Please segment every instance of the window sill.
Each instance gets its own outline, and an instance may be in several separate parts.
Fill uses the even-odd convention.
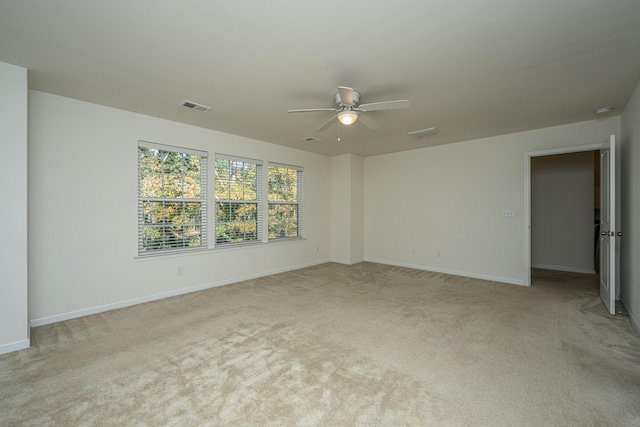
[[[277,245],[298,243],[308,240],[303,237],[297,237],[295,238],[289,238],[273,239],[266,242],[231,243],[223,244],[218,244],[217,246],[209,248],[201,248],[182,251],[155,253],[133,256],[134,260],[138,262],[184,257],[209,254],[219,252],[225,252],[237,250],[242,250],[250,248],[262,248]]]

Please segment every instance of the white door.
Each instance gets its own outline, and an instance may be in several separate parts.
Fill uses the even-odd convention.
[[[600,188],[600,297],[611,315],[615,314],[616,284],[616,254],[616,219],[615,190],[615,136],[611,135],[608,143],[604,144],[600,152],[601,179]]]

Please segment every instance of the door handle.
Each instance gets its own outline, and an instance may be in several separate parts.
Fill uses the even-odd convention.
[[[609,232],[605,231],[601,232],[601,235],[604,236],[608,236],[609,234]]]

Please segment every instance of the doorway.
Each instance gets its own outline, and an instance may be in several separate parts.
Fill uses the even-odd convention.
[[[600,176],[601,180],[599,212],[600,220],[599,240],[600,262],[599,268],[600,296],[610,314],[615,315],[615,306],[617,285],[618,255],[618,246],[619,240],[615,237],[622,234],[616,230],[617,219],[616,186],[616,140],[615,135],[611,135],[608,140],[603,143],[546,150],[525,153],[525,192],[525,203],[524,268],[525,272],[524,285],[531,286],[531,268],[532,264],[531,251],[531,168],[532,158],[560,154],[599,150],[600,154]]]
[[[525,257],[525,272],[524,285],[531,286],[531,273],[532,261],[531,238],[531,171],[533,158],[573,153],[591,152],[601,150],[603,146],[602,144],[591,144],[586,145],[558,148],[525,153],[525,207],[524,211],[525,219],[525,245],[524,249]]]
[[[599,178],[598,174],[600,159],[599,151],[594,150],[533,157],[531,161],[531,268],[588,274],[595,274],[597,270],[596,256],[598,248],[599,202]]]

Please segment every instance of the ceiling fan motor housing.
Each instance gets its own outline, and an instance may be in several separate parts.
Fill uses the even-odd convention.
[[[360,93],[354,90],[353,91],[353,104],[346,104],[342,102],[339,91],[334,96],[334,98],[336,103],[339,108],[348,107],[356,107],[359,105],[360,97]]]

